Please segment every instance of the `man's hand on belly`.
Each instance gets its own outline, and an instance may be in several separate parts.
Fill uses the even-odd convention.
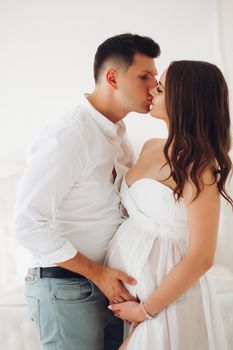
[[[96,284],[99,289],[103,292],[108,299],[109,299],[110,303],[118,303],[126,301],[136,301],[136,299],[128,292],[123,283],[128,283],[126,284],[134,285],[137,283],[135,279],[120,271],[112,268],[106,267],[98,266],[95,276],[93,276],[92,280],[94,284]]]

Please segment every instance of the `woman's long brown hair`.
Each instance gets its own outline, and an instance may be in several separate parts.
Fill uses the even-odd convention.
[[[169,134],[164,149],[165,156],[176,183],[174,194],[178,200],[182,196],[185,182],[191,180],[196,188],[196,194],[194,199],[198,196],[203,187],[201,176],[206,169],[211,168],[220,193],[233,207],[233,200],[227,192],[225,186],[228,176],[232,171],[232,164],[229,154],[231,146],[230,121],[227,84],[221,71],[214,65],[206,62],[196,61],[175,61],[170,64],[166,76],[165,96],[167,112],[169,117]]]

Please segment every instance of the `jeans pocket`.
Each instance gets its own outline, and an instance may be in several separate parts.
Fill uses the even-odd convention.
[[[36,284],[37,280],[38,280],[36,276],[29,273],[28,273],[25,278],[25,285],[31,285]]]
[[[27,296],[26,299],[29,312],[31,319],[33,322],[37,331],[40,341],[41,340],[41,336],[40,321],[40,311],[39,300],[33,297],[29,296]]]
[[[52,292],[52,297],[58,302],[74,303],[78,303],[83,302],[89,300],[92,296],[94,292],[94,286],[92,282],[86,279],[80,279],[74,280],[68,279],[66,280],[60,280],[56,282]]]

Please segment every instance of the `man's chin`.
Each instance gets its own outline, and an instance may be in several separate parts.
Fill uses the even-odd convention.
[[[146,114],[150,112],[150,106],[149,105],[147,106],[143,105],[145,106],[142,106],[139,110],[138,108],[137,113]]]
[[[149,105],[144,108],[144,112],[142,113],[146,113],[146,114],[150,112],[150,105]]]
[[[150,105],[141,105],[140,107],[132,109],[132,111],[133,111],[140,114],[148,114],[150,111]]]

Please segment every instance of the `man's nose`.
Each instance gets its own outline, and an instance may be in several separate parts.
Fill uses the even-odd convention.
[[[158,85],[158,82],[156,78],[152,79],[149,89],[151,90],[152,89]]]
[[[158,82],[156,78],[154,78],[153,82],[150,86],[149,89],[149,93],[152,97],[154,95],[155,89],[155,88],[158,84]]]

